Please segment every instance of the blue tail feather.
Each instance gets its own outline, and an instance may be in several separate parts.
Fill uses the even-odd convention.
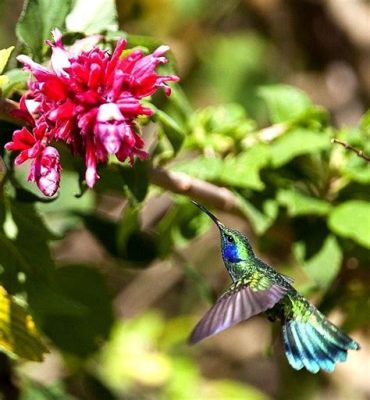
[[[343,332],[324,317],[319,311],[315,310],[314,317],[305,322],[293,319],[286,321],[283,326],[283,333],[286,355],[290,364],[294,369],[299,370],[304,367],[312,373],[316,373],[321,369],[327,372],[333,372],[335,368],[335,363],[345,361],[347,357],[347,351],[350,349],[359,349],[360,347],[357,342],[352,339]]]
[[[310,338],[306,334],[304,330],[304,326],[296,321],[292,321],[291,328],[292,334],[295,340],[296,345],[301,356],[302,361],[307,370],[308,370],[312,373],[316,373],[321,369],[314,355],[310,350]]]
[[[286,324],[284,325],[283,326],[283,335],[285,348],[285,352],[288,359],[289,363],[294,369],[299,370],[303,368],[304,366],[300,355],[296,345],[295,340],[290,329],[288,329]]]

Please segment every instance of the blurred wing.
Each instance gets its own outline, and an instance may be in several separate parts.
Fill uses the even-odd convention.
[[[189,343],[193,344],[207,337],[220,332],[238,323],[273,307],[286,293],[288,289],[276,284],[273,284],[263,290],[255,290],[247,283],[233,285],[230,289],[219,298],[215,304],[205,315],[195,327],[189,339]]]

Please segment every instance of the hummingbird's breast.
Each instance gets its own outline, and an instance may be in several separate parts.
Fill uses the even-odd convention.
[[[235,262],[231,262],[224,259],[225,266],[230,276],[233,281],[234,282],[238,281],[240,278],[245,277],[253,273],[254,270],[253,265],[248,265],[251,263],[247,263],[249,262],[243,260],[239,260]]]

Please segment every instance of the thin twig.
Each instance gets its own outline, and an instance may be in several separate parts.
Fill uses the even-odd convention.
[[[211,205],[216,208],[236,215],[243,216],[238,198],[229,190],[224,187],[220,187],[211,183],[195,178],[193,178],[183,173],[170,171],[160,168],[152,168],[149,172],[149,178],[152,183],[162,188],[175,193],[187,195],[193,199]]]
[[[334,138],[330,141],[333,143],[339,144],[344,147],[344,148],[353,152],[359,157],[363,159],[368,162],[370,162],[370,156],[366,155],[363,151],[356,148],[352,146],[345,142],[335,138]]]

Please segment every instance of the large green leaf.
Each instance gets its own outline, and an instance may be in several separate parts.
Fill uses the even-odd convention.
[[[370,202],[359,200],[351,200],[341,204],[333,209],[329,216],[329,225],[332,231],[344,237],[350,238],[365,247],[370,248]]]
[[[302,128],[296,128],[287,132],[282,136],[275,140],[271,145],[271,162],[274,167],[279,167],[285,164],[294,158],[301,155],[318,153],[319,152],[330,147],[330,138],[325,132],[317,132]]]
[[[281,84],[264,86],[258,90],[258,94],[263,98],[267,105],[270,115],[271,121],[274,123],[279,123],[293,120],[302,115],[313,107],[313,105],[308,96],[302,91],[292,86]]]
[[[45,40],[51,37],[51,31],[55,28],[63,28],[66,15],[71,11],[72,0],[53,0],[52,3],[48,0],[27,0],[25,3],[24,8],[16,27],[16,32],[19,39],[31,49],[32,53],[36,60],[41,61],[45,44],[44,43]]]
[[[315,282],[319,286],[325,289],[329,286],[339,273],[343,257],[342,254],[341,249],[338,244],[336,239],[333,235],[329,235],[325,240],[320,251],[308,260],[303,261],[302,267],[306,272]]]
[[[69,31],[82,32],[89,34],[95,34],[107,30],[117,30],[117,14],[114,0],[96,0],[92,1],[88,0],[75,0],[73,9],[67,17],[66,22],[66,26]]]
[[[261,180],[259,174],[261,169],[265,167],[269,163],[270,157],[270,151],[268,146],[263,144],[259,144],[235,157],[226,158],[221,169],[220,181],[224,184],[236,187],[253,189],[258,190],[262,190],[265,186]]]
[[[293,217],[303,215],[325,215],[329,212],[331,208],[331,204],[329,202],[312,197],[304,194],[296,190],[286,189],[280,189],[277,194],[277,200],[280,204],[286,206],[288,213],[288,215]]]
[[[262,190],[265,184],[261,181],[259,173],[262,168],[268,165],[270,157],[270,151],[268,146],[263,144],[258,144],[252,148],[236,156],[230,156],[224,159],[217,157],[200,157],[175,164],[172,170],[183,172],[191,176],[204,180],[216,182],[225,185],[241,188],[248,188],[256,190]]]
[[[85,356],[94,351],[99,347],[108,336],[113,319],[111,301],[104,283],[102,275],[96,270],[82,266],[70,266],[61,268],[56,271],[55,278],[60,292],[66,297],[84,306],[84,311],[78,315],[46,315],[44,323],[44,331],[54,342],[63,351],[80,356]]]
[[[219,180],[222,173],[223,164],[223,160],[218,157],[197,157],[197,158],[176,163],[171,169],[174,171],[181,172],[200,179],[210,181],[215,181]]]

